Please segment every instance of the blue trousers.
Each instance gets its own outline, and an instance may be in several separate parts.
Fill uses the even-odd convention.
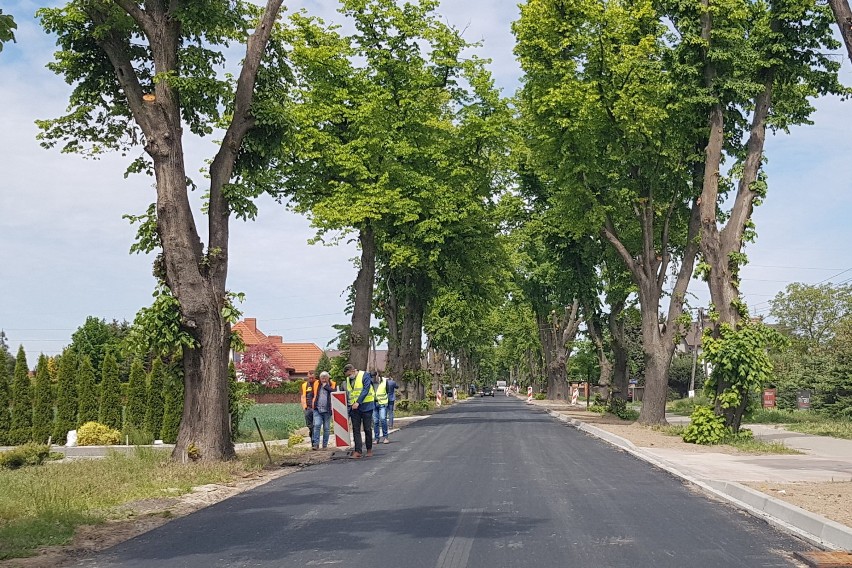
[[[373,414],[374,422],[374,437],[377,441],[380,437],[380,428],[382,436],[387,438],[388,434],[387,406],[381,405],[377,405]]]
[[[323,437],[322,448],[327,447],[330,435],[330,426],[331,412],[321,412],[314,410],[313,417],[312,442],[312,446],[315,447],[319,446],[320,432],[322,429]]]

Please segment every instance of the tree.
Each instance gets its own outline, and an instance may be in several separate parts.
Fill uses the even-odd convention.
[[[166,379],[164,365],[160,358],[158,357],[153,360],[149,375],[146,402],[146,409],[144,421],[144,430],[156,436],[161,432],[163,423],[164,405],[164,391]]]
[[[766,3],[743,0],[703,0],[700,6],[676,7],[671,18],[683,41],[674,54],[677,61],[686,64],[677,71],[681,80],[708,102],[698,104],[695,112],[706,120],[701,139],[704,150],[700,202],[700,240],[702,261],[698,268],[708,284],[717,324],[737,325],[748,315],[739,293],[739,269],[746,261],[742,246],[756,238],[752,212],[766,198],[768,185],[763,167],[766,129],[788,131],[791,125],[808,124],[815,96],[848,93],[838,80],[839,63],[827,52],[838,47],[831,30],[832,16],[827,7],[809,0],[776,0]],[[726,158],[732,162],[727,174],[722,174]],[[730,210],[725,212],[721,207],[732,202]]]
[[[159,437],[166,443],[175,443],[178,438],[179,430],[184,408],[184,384],[180,374],[180,370],[175,363],[166,367],[164,387],[164,403],[163,422]]]
[[[89,357],[94,369],[101,369],[105,355],[110,351],[117,357],[122,342],[129,332],[129,323],[114,321],[107,323],[105,319],[100,319],[93,316],[88,316],[83,324],[71,335],[72,341],[70,347],[79,358],[84,355]]]
[[[76,429],[78,408],[76,379],[78,360],[74,352],[70,348],[66,348],[62,354],[59,362],[56,413],[56,421],[53,433],[53,438],[56,444],[65,444],[67,440],[67,432]]]
[[[283,356],[276,346],[270,343],[263,343],[249,346],[236,367],[245,382],[256,383],[273,388],[289,378],[288,368],[290,365]]]
[[[790,283],[783,292],[779,292],[770,302],[770,314],[784,330],[802,343],[805,349],[822,347],[831,341],[841,320],[852,314],[852,286],[846,285],[835,286],[831,284],[811,285],[800,283]]]
[[[286,55],[275,40],[270,42],[282,0],[269,0],[263,9],[245,1],[223,2],[212,0],[137,3],[129,0],[98,2],[74,0],[62,7],[38,11],[44,30],[57,35],[60,50],[50,68],[75,86],[67,116],[39,122],[46,147],[64,142],[64,151],[86,153],[130,150],[141,145],[145,152],[128,169],[155,175],[158,201],[144,215],[134,218],[141,222],[135,251],[162,250],[155,263],[155,272],[176,299],[182,329],[194,342],[182,350],[186,396],[183,417],[173,457],[184,462],[191,442],[200,459],[216,461],[235,457],[229,431],[227,366],[231,335],[225,312],[230,216],[253,217],[256,210],[251,198],[270,188],[267,167],[285,133],[286,115],[280,111],[287,76]],[[188,178],[183,149],[184,127],[200,137],[221,128],[221,142],[209,166],[209,187],[206,197],[208,237],[205,249],[198,232],[187,191],[196,185]],[[246,53],[236,79],[222,70],[228,44],[246,41]]]
[[[650,1],[605,3],[583,1],[567,4],[553,0],[529,0],[513,28],[518,40],[516,50],[526,75],[520,97],[524,134],[530,149],[527,167],[540,179],[540,189],[559,222],[579,237],[598,236],[614,250],[634,282],[641,307],[646,387],[639,422],[655,424],[665,423],[666,381],[687,288],[698,249],[698,212],[692,167],[696,146],[688,120],[691,116],[678,97],[686,96],[665,66],[671,49],[667,26]],[[667,308],[660,317],[665,284],[672,285]]]
[[[4,43],[15,40],[14,30],[17,29],[17,25],[11,15],[5,14],[4,16],[2,9],[0,9],[0,52],[2,52]]]
[[[9,378],[5,362],[0,358],[0,445],[6,445],[10,443],[9,439],[11,424],[10,406],[11,402]]]
[[[98,422],[116,430],[121,430],[123,427],[122,406],[119,373],[118,365],[115,356],[112,352],[108,352],[103,360],[101,370],[100,395],[98,417]]]
[[[4,331],[0,329],[0,365],[5,365],[6,367],[8,376],[13,376],[16,362],[16,358],[10,352],[6,335]]]
[[[48,368],[49,358],[43,354],[39,358],[36,369],[34,398],[33,403],[33,415],[32,440],[40,444],[46,443],[52,434],[54,423],[54,408],[51,387],[51,382]]]
[[[83,355],[79,360],[79,367],[77,371],[77,388],[78,400],[77,425],[78,427],[88,422],[97,421],[99,412],[99,403],[98,386],[95,380],[95,372],[90,359],[87,355]]]
[[[29,376],[29,370],[24,349],[20,346],[17,354],[12,389],[12,419],[9,438],[12,444],[17,445],[32,441],[32,416],[33,410],[31,392],[31,382]]]
[[[325,351],[323,352],[319,360],[318,360],[315,372],[318,377],[321,372],[331,372],[332,364],[330,359]]]
[[[370,326],[377,262],[381,262],[380,309],[387,324],[391,352],[389,366],[399,376],[420,370],[423,315],[436,287],[433,280],[450,255],[446,245],[464,246],[458,237],[474,233],[482,222],[472,209],[484,202],[491,191],[491,154],[495,147],[494,124],[501,121],[501,103],[480,60],[461,57],[469,46],[457,31],[444,24],[433,14],[438,2],[427,0],[402,6],[385,0],[344,0],[342,12],[352,20],[355,30],[348,38],[316,19],[296,15],[292,20],[293,63],[297,80],[290,111],[296,125],[282,175],[283,191],[297,211],[308,213],[318,230],[318,240],[342,232],[357,232],[361,253],[358,276],[353,287],[351,327],[346,343],[353,365],[366,368],[370,341]]]
[[[129,426],[138,429],[143,429],[146,407],[146,378],[141,358],[136,357],[132,362],[127,392],[127,398],[125,420],[125,426]]]
[[[852,11],[847,0],[827,0],[831,9],[846,47],[848,56],[852,61]]]

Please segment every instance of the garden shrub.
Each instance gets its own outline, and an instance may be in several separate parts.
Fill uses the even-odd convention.
[[[626,400],[615,397],[611,397],[607,406],[607,411],[616,416],[624,420],[634,420],[638,419],[639,413],[634,409],[628,407]]]
[[[685,442],[705,445],[709,445],[721,443],[730,433],[730,431],[725,425],[725,417],[716,415],[712,408],[704,406],[700,406],[695,409],[690,418],[690,423],[683,432],[683,439]]]
[[[40,465],[50,457],[50,447],[45,444],[27,443],[12,450],[0,453],[0,468],[11,469],[17,469],[21,467]]]
[[[293,433],[289,436],[288,441],[288,447],[293,447],[303,442],[305,438],[302,435]]]
[[[546,393],[542,392],[541,392],[533,394],[533,398],[536,400],[545,400],[547,397]]]
[[[108,445],[116,445],[120,443],[120,432],[105,425],[95,422],[87,422],[80,427],[77,432],[77,442],[79,446]]]

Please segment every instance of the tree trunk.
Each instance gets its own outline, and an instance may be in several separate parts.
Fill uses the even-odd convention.
[[[852,60],[852,11],[847,0],[827,0],[830,6],[839,27],[840,32],[847,50],[848,57]]]
[[[368,225],[359,231],[359,240],[361,248],[360,267],[354,284],[355,290],[355,299],[351,322],[349,342],[350,352],[349,362],[358,369],[367,369],[370,341],[370,325],[372,309],[375,274],[376,247],[373,229]]]
[[[612,382],[613,366],[606,354],[606,351],[604,346],[603,335],[597,313],[587,304],[584,308],[586,325],[589,336],[595,346],[599,365],[599,374],[598,385],[605,387],[610,387]]]
[[[651,345],[645,345],[645,354],[646,376],[642,407],[640,413],[639,422],[648,425],[663,425],[667,423],[665,416],[665,409],[668,391],[668,376],[674,350],[674,343],[666,341],[661,337]]]
[[[569,387],[567,379],[567,362],[572,350],[571,346],[579,329],[580,319],[578,315],[579,302],[575,300],[571,306],[566,306],[561,314],[554,310],[548,315],[538,314],[537,318],[540,338],[545,356],[545,363],[547,378],[547,398],[553,400],[567,400],[569,396]]]
[[[612,388],[614,396],[625,399],[627,398],[629,381],[628,370],[628,349],[627,351],[624,323],[621,317],[624,307],[624,301],[611,304],[608,319],[609,328],[612,338],[613,364],[613,377]]]

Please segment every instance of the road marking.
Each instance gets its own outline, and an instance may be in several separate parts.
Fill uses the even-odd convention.
[[[457,524],[439,557],[436,564],[436,568],[466,568],[478,525],[485,509],[462,509]]]

